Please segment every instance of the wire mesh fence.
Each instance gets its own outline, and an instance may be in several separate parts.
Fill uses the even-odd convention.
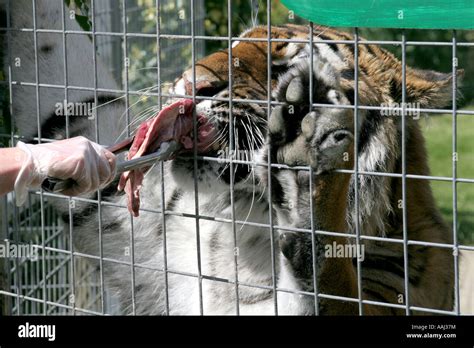
[[[68,20],[70,9],[65,2],[57,1],[59,11],[53,27],[42,27],[42,19],[36,17],[41,0],[27,1],[32,21],[20,28],[10,26],[11,11],[7,10],[6,27],[0,28],[8,48],[6,85],[8,92],[8,110],[13,114],[15,100],[13,90],[18,87],[34,96],[36,109],[28,112],[35,114],[34,127],[37,131],[26,135],[20,132],[27,128],[12,117],[11,132],[0,135],[12,145],[29,137],[38,142],[47,142],[55,139],[41,136],[42,99],[46,99],[50,89],[57,100],[77,100],[81,92],[98,106],[101,92],[116,95],[123,99],[126,132],[129,136],[134,131],[133,120],[148,115],[144,110],[157,104],[161,107],[169,97],[189,98],[196,102],[208,100],[221,101],[229,106],[229,144],[235,144],[233,104],[258,104],[266,108],[266,118],[270,118],[272,109],[281,104],[268,93],[266,99],[237,98],[232,94],[234,57],[230,53],[227,58],[228,98],[198,95],[195,83],[184,95],[166,91],[166,87],[189,66],[194,82],[196,78],[197,61],[207,54],[206,43],[218,41],[230,49],[240,42],[266,43],[269,48],[274,43],[302,43],[310,46],[343,44],[353,46],[354,63],[354,105],[335,105],[313,101],[313,83],[309,85],[309,103],[314,110],[327,108],[353,110],[355,126],[361,122],[361,112],[387,110],[382,106],[360,104],[360,68],[359,63],[361,47],[372,45],[398,47],[401,54],[401,106],[390,109],[398,112],[400,118],[401,172],[364,171],[356,160],[354,169],[337,170],[343,174],[359,177],[385,177],[401,179],[401,235],[397,238],[364,234],[359,217],[355,219],[354,230],[350,232],[318,230],[314,215],[310,214],[309,228],[281,225],[270,207],[266,213],[267,222],[240,219],[236,213],[235,182],[235,167],[244,164],[267,169],[268,186],[265,194],[269,202],[273,200],[272,176],[275,169],[309,172],[309,191],[315,188],[313,168],[306,166],[292,166],[231,157],[223,159],[194,153],[194,177],[198,177],[198,162],[225,163],[229,166],[229,210],[224,214],[207,215],[200,210],[198,181],[194,180],[190,197],[194,202],[194,213],[146,206],[142,211],[162,217],[163,257],[161,265],[143,263],[136,251],[137,230],[141,225],[130,217],[126,261],[104,254],[102,219],[113,209],[126,211],[125,205],[101,198],[101,194],[94,198],[68,197],[32,189],[26,206],[19,208],[13,204],[14,195],[2,198],[2,239],[14,245],[27,245],[37,253],[35,259],[11,257],[2,260],[2,299],[3,313],[24,315],[35,314],[121,314],[120,301],[105,285],[104,263],[115,263],[124,267],[123,278],[130,278],[130,314],[139,313],[138,282],[140,272],[161,272],[165,290],[165,314],[173,313],[168,291],[168,277],[189,277],[197,282],[198,313],[206,314],[205,290],[209,282],[227,284],[227,295],[234,299],[233,314],[241,314],[241,293],[250,287],[270,293],[271,312],[279,314],[279,293],[290,294],[313,298],[314,314],[320,313],[319,302],[324,299],[356,304],[360,314],[364,314],[365,306],[371,305],[401,310],[408,315],[413,312],[456,315],[462,313],[462,303],[472,301],[472,294],[463,291],[461,275],[468,281],[474,271],[469,268],[460,273],[460,253],[474,253],[474,246],[459,241],[458,197],[459,185],[474,185],[474,177],[458,175],[458,158],[454,156],[450,163],[452,176],[413,174],[407,168],[406,119],[412,113],[451,114],[452,140],[450,154],[458,154],[458,117],[472,117],[474,110],[457,108],[458,48],[472,48],[474,42],[458,42],[454,31],[451,41],[410,41],[403,32],[400,40],[361,40],[358,28],[352,29],[353,37],[339,40],[318,38],[316,44],[312,23],[307,23],[309,34],[307,39],[281,38],[244,38],[235,33],[233,22],[238,14],[233,13],[232,0],[223,5],[227,19],[227,35],[206,36],[204,28],[206,17],[204,0],[182,1],[175,0],[151,1],[90,1],[88,26],[79,28],[74,20]],[[318,291],[316,236],[346,237],[357,246],[372,242],[386,243],[400,246],[403,254],[403,290],[401,302],[391,303],[365,298],[362,284],[364,261],[358,257],[355,262],[357,289],[355,297],[341,296]],[[452,67],[452,108],[424,108],[407,105],[407,57],[411,47],[432,46],[451,49]],[[452,202],[452,243],[410,239],[407,220],[408,180],[418,180],[451,184]],[[410,303],[410,267],[409,248],[415,246],[450,250],[452,254],[452,265],[454,305],[452,310],[420,307]],[[313,291],[286,288],[278,284],[278,231],[311,235],[312,271]],[[242,225],[266,230],[270,255],[271,280],[263,284],[249,282],[240,276],[238,234],[242,232]],[[202,225],[208,222],[230,226],[233,244],[232,277],[221,277],[208,274],[201,264]],[[181,218],[184,224],[193,224],[195,232],[197,272],[179,271],[166,263],[171,250],[167,250],[167,221],[169,217]],[[98,211],[98,253],[86,253],[75,250],[74,243],[75,223],[80,219],[74,211],[79,205],[92,204]],[[62,72],[57,80],[43,76],[39,68],[43,35],[52,35],[63,45]],[[30,76],[18,74],[12,69],[17,52],[10,36],[19,32],[31,35],[33,66]],[[77,78],[74,69],[87,69],[71,63],[68,50],[72,51],[77,37],[87,37],[92,43],[88,82]],[[266,90],[271,92],[274,73],[271,52],[266,50]],[[107,138],[108,125],[96,117],[94,134],[98,142]],[[262,27],[272,33],[272,4],[267,0]],[[99,59],[117,83],[109,83],[98,78]],[[359,216],[360,191],[357,179],[354,189],[355,216]],[[74,129],[67,113],[63,131],[67,138]],[[160,199],[164,207],[167,184],[162,174]],[[63,200],[67,208],[59,213],[50,201]],[[354,140],[357,144],[362,136],[354,125]],[[354,158],[359,158],[358,146],[354,150]],[[313,61],[313,50],[309,50],[308,58]],[[157,166],[161,173],[166,167],[162,164]],[[310,77],[315,73],[310,63]],[[237,150],[230,145],[229,151]],[[272,158],[269,147],[267,155]]]

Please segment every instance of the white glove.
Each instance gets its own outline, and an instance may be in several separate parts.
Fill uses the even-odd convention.
[[[116,160],[115,155],[101,146],[81,136],[54,142],[35,145],[26,144],[22,142],[18,142],[17,147],[24,151],[28,157],[23,163],[15,182],[14,187],[16,195],[16,204],[20,207],[26,200],[28,188],[39,188],[42,183],[48,176],[60,179],[73,179],[76,184],[72,187],[60,192],[67,195],[77,195],[89,192],[104,187],[114,179]]]

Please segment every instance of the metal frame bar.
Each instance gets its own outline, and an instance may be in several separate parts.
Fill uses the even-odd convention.
[[[32,0],[33,12],[33,24],[34,32],[33,30],[34,40],[34,50],[35,72],[35,83],[36,105],[36,110],[37,126],[39,138],[41,138],[41,129],[40,106],[39,81],[38,46],[38,40],[37,38],[38,34],[36,22],[36,0]],[[43,191],[41,188],[40,192],[41,220],[41,237],[43,249],[42,258],[42,278],[46,280],[46,269],[45,246],[45,229],[44,200]],[[46,315],[47,313],[47,295],[46,281],[44,281],[43,286],[43,314]]]
[[[359,170],[358,155],[359,131],[358,127],[359,123],[359,44],[358,46],[359,38],[358,28],[354,28],[354,107],[354,152],[354,183],[355,217],[355,228],[356,236],[355,240],[357,249],[359,250],[361,243],[360,244],[361,236],[359,215]],[[358,256],[357,261],[357,289],[358,295],[359,315],[363,315],[364,309],[362,299],[362,267],[360,258]]]
[[[71,259],[70,266],[71,277],[70,278],[71,295],[70,299],[75,303],[76,297],[76,287],[75,267],[73,237],[73,224],[69,223],[69,239],[70,243],[69,247],[71,252],[70,255]],[[68,84],[68,75],[67,52],[67,38],[65,33],[62,34],[63,56],[63,63],[64,85],[67,86]],[[65,6],[63,0],[61,3],[61,19],[62,31],[66,31]],[[73,221],[73,214],[72,210],[75,203],[70,197],[68,200],[68,213],[69,221]],[[65,115],[66,121],[65,126],[66,138],[70,138],[69,131],[69,114],[67,108],[65,108]],[[68,101],[68,89],[64,87],[64,100]],[[72,314],[75,315],[75,311],[73,308]]]
[[[408,237],[407,216],[406,193],[406,177],[407,173],[406,166],[406,87],[407,89],[406,80],[406,47],[405,42],[406,40],[405,33],[402,29],[402,116],[401,121],[402,135],[402,151],[401,155],[402,161],[402,207],[403,241],[404,274],[404,300],[406,307],[406,315],[410,315],[409,281],[408,250]]]
[[[125,79],[124,80],[126,117],[127,131],[127,138],[131,135],[130,125],[131,123],[130,114],[129,91],[129,73],[128,42],[127,13],[126,0],[121,0],[122,12],[122,20],[123,30],[122,34],[123,50],[123,55],[124,63],[123,61]],[[130,239],[129,246],[130,250],[131,266],[131,291],[132,313],[134,316],[136,313],[135,281],[135,271],[134,238],[134,219],[132,214],[130,214]]]
[[[102,92],[111,93],[122,95],[126,93],[126,90],[121,90],[102,88],[98,88],[95,90],[91,87],[69,86],[54,84],[39,83],[39,87],[43,88],[70,89],[80,91]],[[448,114],[452,113],[452,109],[434,109],[418,108],[420,109],[406,107],[405,109],[406,113],[416,111],[421,113],[438,114]],[[394,111],[399,112],[404,109],[400,107],[392,107],[370,106],[361,105],[357,108],[360,110],[387,111]],[[338,105],[319,103],[312,103],[313,108],[353,109],[355,107],[348,105]],[[233,102],[264,105],[268,104],[266,101],[251,99],[246,99],[232,98]],[[229,98],[199,96],[195,96],[194,100],[208,100],[229,102]],[[194,99],[192,95],[162,93],[161,92],[161,97]],[[128,91],[128,95],[147,96],[159,96],[157,92]],[[11,85],[31,86],[35,87],[37,83],[12,81]],[[463,115],[465,116],[474,115],[474,111],[470,110],[458,110],[457,115]],[[271,101],[271,105],[274,106],[283,105],[284,103],[275,101]],[[0,85],[8,83],[0,81]],[[389,117],[402,117],[394,115]],[[45,139],[51,141],[51,139]]]
[[[234,248],[234,267],[235,297],[236,315],[240,314],[239,288],[238,267],[238,258],[239,252],[237,234],[235,220],[235,209],[234,186],[234,176],[235,172],[233,155],[235,148],[235,143],[236,139],[234,139],[235,129],[235,122],[233,112],[233,100],[232,96],[233,82],[233,67],[234,65],[232,53],[232,20],[233,16],[232,5],[232,0],[227,0],[227,29],[229,34],[228,45],[228,73],[229,113],[229,149],[231,155],[229,159],[230,180],[229,191],[230,194],[232,229]]]
[[[452,38],[452,133],[453,131],[452,140],[452,150],[453,154],[452,161],[452,181],[453,203],[453,240],[454,274],[454,286],[455,310],[458,315],[460,314],[460,304],[459,281],[459,252],[457,228],[458,230],[457,221],[457,166],[457,117],[458,113],[457,108],[457,48],[456,31],[453,29]]]
[[[195,178],[194,182],[194,194],[195,212],[196,216],[195,220],[196,236],[196,244],[197,268],[199,276],[198,279],[199,301],[199,309],[200,315],[204,314],[203,298],[202,279],[201,248],[199,206],[199,189],[198,181]],[[196,84],[193,82],[196,81],[196,65],[195,67],[196,59],[195,55],[196,51],[194,31],[195,33],[194,10],[195,5],[193,0],[191,0],[191,47],[192,69],[192,99],[195,104],[196,98]],[[197,126],[197,117],[196,113],[193,113],[193,126],[194,164],[193,168],[194,178],[198,177],[197,142],[198,137]]]
[[[169,303],[168,267],[167,262],[167,248],[166,225],[166,217],[167,215],[165,210],[166,206],[165,193],[165,182],[164,178],[165,172],[164,167],[164,163],[160,161],[161,191],[161,197],[162,225],[162,229],[163,239],[162,243],[163,253],[163,268],[165,288],[165,311],[168,316],[170,312]],[[161,28],[160,26],[161,6],[160,0],[156,0],[155,7],[156,5],[156,28],[157,36],[156,34],[157,46],[157,74],[158,96],[158,107],[160,110],[162,105],[161,66],[161,59],[160,52],[161,42],[160,38]]]
[[[271,1],[267,0],[266,3],[267,13],[266,11],[267,19],[267,25],[266,23],[267,31],[267,120],[269,120],[271,115],[271,108],[272,98],[271,93],[272,87],[271,83],[272,69],[272,60],[271,49],[272,45],[271,30]],[[275,242],[274,238],[275,234],[275,230],[273,220],[273,211],[270,206],[268,214],[269,216],[269,228],[270,238],[271,254],[272,276],[272,284],[274,300],[274,309],[275,315],[278,315],[278,305],[277,282],[276,265],[275,246]],[[268,183],[267,192],[268,202],[272,202],[272,167],[270,161],[267,164],[267,171]],[[271,157],[271,145],[269,145],[267,154],[269,160]],[[228,34],[232,36],[232,33]]]
[[[189,40],[193,38],[197,40],[224,41],[228,41],[229,37],[227,36],[217,36],[189,35],[165,34],[160,34],[159,37],[169,39],[187,39]],[[452,46],[452,41],[406,41],[405,46]],[[362,40],[357,43],[360,45],[391,45],[402,46],[404,42],[395,40]],[[68,30],[64,31],[56,29],[37,29],[37,33],[50,33],[88,35],[92,35],[92,31],[86,31]],[[332,40],[318,39],[318,42],[323,43],[346,44],[355,45],[355,40]],[[232,42],[236,41],[251,42],[266,42],[268,39],[256,38],[249,38],[231,37]],[[137,33],[124,33],[127,37],[157,38],[157,34]],[[310,40],[292,39],[281,39],[275,38],[270,41],[275,42],[310,43]],[[35,30],[31,28],[16,28],[0,27],[0,31],[11,31],[32,32]],[[122,37],[125,35],[119,32],[115,32],[97,31],[95,34],[99,36],[117,36]],[[457,47],[467,47],[474,46],[474,42],[458,42]]]
[[[310,168],[309,175],[309,198],[311,214],[310,217],[310,224],[312,233],[311,236],[312,260],[312,265],[314,293],[314,307],[315,315],[319,315],[319,302],[318,295],[319,291],[318,287],[317,274],[318,269],[316,252],[317,248],[316,243],[315,222],[314,209],[312,195],[314,185],[313,183],[314,173],[312,168]],[[310,28],[309,32],[310,57],[310,65],[309,102],[311,106],[309,111],[312,112],[314,84],[314,51],[313,46],[314,32],[314,26],[312,22],[309,23]]]
[[[99,129],[99,118],[97,109],[98,103],[98,94],[97,89],[98,85],[97,68],[97,58],[96,35],[95,36],[96,27],[95,0],[91,0],[91,29],[93,33],[91,37],[93,46],[93,58],[94,74],[93,78],[94,94],[94,106],[96,107],[95,116],[95,141],[100,144]],[[99,235],[99,254],[100,258],[99,263],[100,285],[101,289],[101,311],[104,315],[105,311],[105,295],[104,291],[105,285],[104,280],[103,259],[103,242],[102,219],[102,198],[101,191],[97,190],[97,196],[98,205],[97,207]]]
[[[9,98],[9,109],[10,115],[13,111],[13,104],[12,79],[11,54],[11,49],[12,45],[11,38],[11,33],[7,31],[7,58],[9,62],[8,67],[8,76]],[[3,220],[5,226],[8,226],[8,202],[6,196],[4,200],[4,206],[5,208]],[[7,26],[10,27],[11,15],[10,16],[11,7],[10,0],[7,0],[6,8],[7,22]],[[5,137],[10,138],[11,144],[14,144],[14,132],[15,124],[12,118],[12,126],[11,133]],[[20,297],[19,289],[17,293],[16,302],[17,308],[20,307]],[[10,262],[9,258],[5,258],[5,265],[7,268]],[[8,306],[11,310],[14,301],[8,301]],[[15,272],[14,277],[17,277],[15,282],[18,282],[18,272]],[[6,229],[5,231],[5,240],[9,237]],[[18,267],[18,260],[15,260],[15,267]],[[7,280],[11,282],[11,277],[9,273]],[[13,209],[13,215],[15,215],[15,206]],[[19,314],[18,310],[16,314]]]

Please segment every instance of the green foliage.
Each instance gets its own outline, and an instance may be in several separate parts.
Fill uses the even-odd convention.
[[[259,6],[257,15],[253,13],[250,0],[232,0],[232,13],[233,17],[231,21],[232,31],[232,36],[238,36],[242,32],[252,26],[252,18],[256,15],[257,23],[263,25],[267,24],[267,0],[258,0]],[[227,1],[217,0],[205,0],[206,19],[205,20],[205,35],[210,36],[228,36],[228,19],[227,14],[228,12]],[[288,23],[301,24],[305,22],[303,19],[290,15],[289,11],[283,6],[279,0],[270,1],[271,7],[271,22],[274,26]],[[228,47],[228,42],[214,41],[206,41],[206,51],[210,52]]]
[[[64,0],[67,7],[76,9],[75,19],[84,31],[91,31],[92,23],[90,17],[90,0]]]

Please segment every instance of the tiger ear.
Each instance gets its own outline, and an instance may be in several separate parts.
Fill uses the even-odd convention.
[[[419,103],[421,108],[430,108],[428,109],[448,107],[452,104],[453,96],[453,77],[452,73],[441,73],[436,71],[407,68],[406,78],[407,96],[407,101],[413,103]],[[457,70],[457,84],[461,80],[464,75],[464,70]],[[401,75],[396,83],[398,84],[401,97],[401,87],[402,86]],[[458,92],[458,97],[460,96]]]

